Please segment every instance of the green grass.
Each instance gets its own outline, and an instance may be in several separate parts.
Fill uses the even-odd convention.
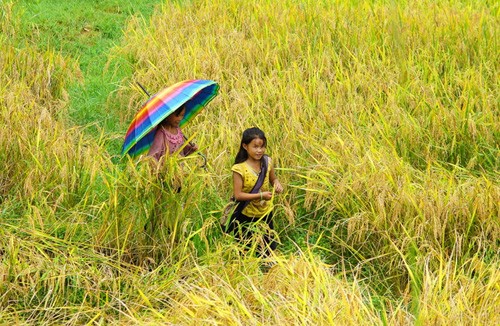
[[[80,80],[68,86],[70,100],[69,115],[70,121],[77,125],[88,125],[90,134],[96,137],[103,129],[108,133],[123,133],[122,126],[116,124],[116,116],[111,115],[109,108],[121,109],[108,101],[108,96],[119,89],[121,80],[132,73],[134,67],[122,60],[112,58],[110,54],[111,49],[119,44],[123,38],[127,21],[133,16],[146,21],[160,2],[156,0],[136,1],[106,0],[79,1],[75,0],[63,1],[25,1],[21,0],[16,2],[17,11],[21,17],[20,36],[23,40],[28,40],[41,50],[55,49],[67,58],[76,61],[80,67],[81,73],[76,73]],[[110,147],[110,151],[119,151],[116,147]]]

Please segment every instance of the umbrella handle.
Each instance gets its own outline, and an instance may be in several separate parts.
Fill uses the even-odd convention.
[[[206,170],[207,168],[207,159],[205,155],[199,152],[197,154],[201,156],[203,158],[204,162],[202,166],[200,167],[203,168]]]

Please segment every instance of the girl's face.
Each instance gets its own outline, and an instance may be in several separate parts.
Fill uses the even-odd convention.
[[[179,127],[180,123],[184,117],[185,113],[185,109],[181,109],[183,110],[177,115],[174,113],[170,115],[166,118],[164,123],[165,123],[166,126],[175,128]]]
[[[243,144],[243,148],[247,151],[249,158],[250,158],[254,160],[260,160],[263,156],[265,153],[266,149],[265,144],[263,139],[258,138],[254,138],[249,144]]]

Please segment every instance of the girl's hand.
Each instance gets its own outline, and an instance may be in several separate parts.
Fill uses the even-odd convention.
[[[195,152],[199,149],[197,145],[194,143],[191,142],[187,144],[184,149],[184,155],[190,155]]]
[[[278,193],[282,193],[284,189],[283,188],[283,187],[280,182],[276,179],[273,184],[273,186],[276,192]]]
[[[264,191],[266,192],[261,192],[262,199],[268,201],[272,199],[272,192],[268,191]]]

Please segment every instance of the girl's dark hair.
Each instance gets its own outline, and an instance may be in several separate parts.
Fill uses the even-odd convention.
[[[185,104],[183,104],[172,113],[173,114],[176,116],[179,116],[182,110],[185,109]]]
[[[241,163],[247,160],[248,158],[248,152],[244,149],[243,144],[248,145],[252,140],[257,139],[262,139],[264,143],[264,147],[267,147],[267,140],[263,131],[256,127],[251,127],[253,128],[249,128],[244,131],[242,137],[240,147],[235,159],[235,164]]]
[[[185,110],[185,104],[182,105],[169,115],[162,120],[159,124],[160,125],[164,125],[162,124],[166,123],[168,117],[172,115],[179,116],[181,113],[184,108]]]

